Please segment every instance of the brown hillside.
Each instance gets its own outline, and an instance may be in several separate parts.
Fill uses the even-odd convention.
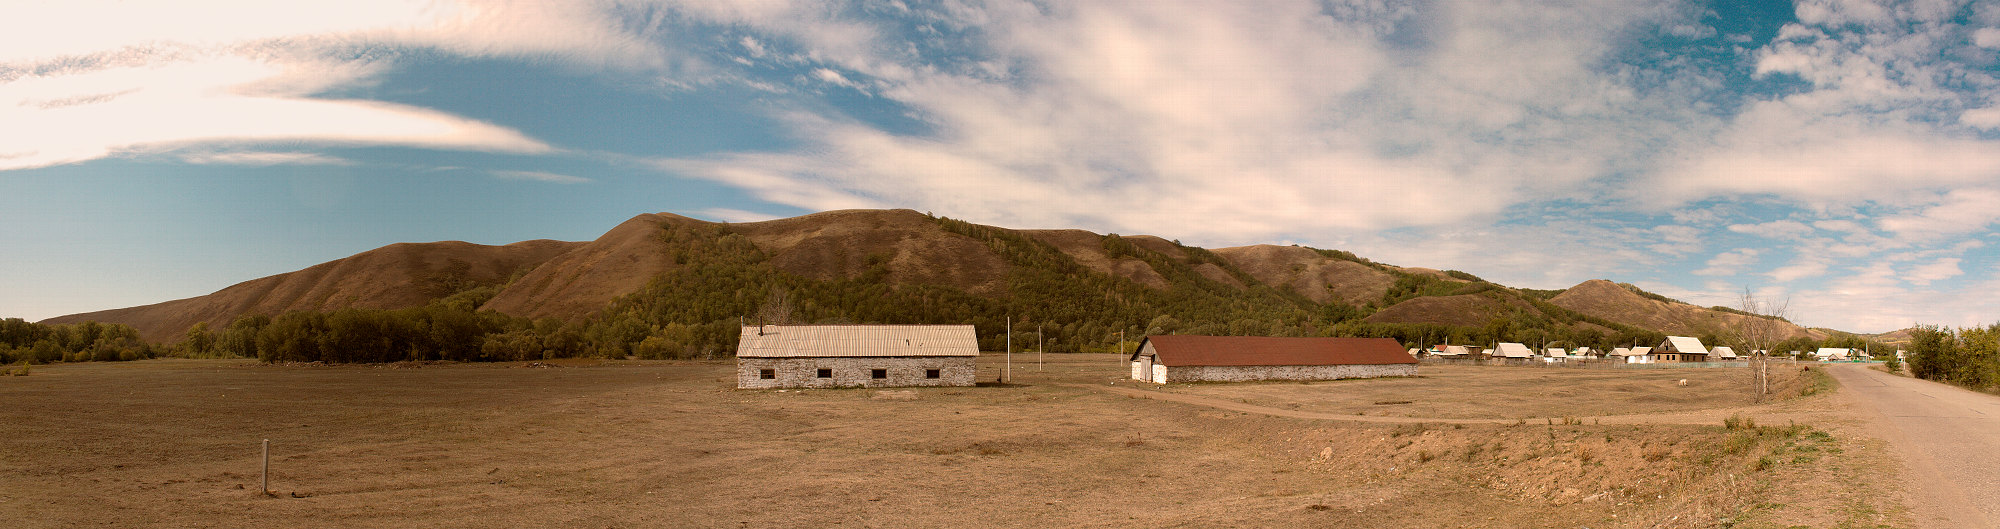
[[[673,266],[660,237],[660,228],[669,223],[705,223],[703,221],[666,213],[638,215],[620,224],[593,241],[581,243],[570,251],[547,261],[507,287],[481,308],[521,317],[573,320],[600,310],[617,297],[637,290],[656,275]]]
[[[1915,328],[1906,328],[1884,333],[1869,335],[1862,335],[1863,338],[1874,341],[1894,346],[1906,346],[1912,342]]]
[[[219,329],[245,313],[273,315],[298,310],[335,310],[351,307],[386,309],[416,307],[463,286],[499,284],[515,274],[582,244],[536,239],[497,247],[456,241],[394,244],[297,271],[243,282],[208,295],[142,306],[63,316],[50,319],[45,323],[70,323],[90,320],[131,325],[147,340],[162,341],[172,340],[200,321]]]
[[[1647,298],[1609,280],[1586,280],[1549,300],[1553,304],[1592,316],[1672,335],[1725,335],[1751,317],[1718,311],[1681,303],[1673,303]],[[1819,337],[1805,329],[1789,323],[1781,323],[1781,335]]]
[[[731,230],[747,237],[771,258],[771,263],[780,269],[798,275],[820,279],[856,278],[867,270],[869,257],[886,258],[890,284],[930,284],[957,287],[976,294],[1002,291],[1011,265],[976,239],[949,232],[929,216],[910,210],[843,210],[761,222],[728,225]]]
[[[1022,234],[1049,244],[1066,254],[1084,266],[1096,271],[1122,278],[1156,289],[1165,289],[1169,284],[1164,277],[1141,259],[1134,257],[1112,259],[1104,248],[1104,236],[1084,230],[1069,229],[1065,230],[1019,230]],[[1140,237],[1126,237],[1126,239],[1141,247],[1158,251],[1157,245],[1166,241],[1154,238],[1158,243],[1144,240]],[[1171,257],[1181,252],[1176,247]]]
[[[1283,289],[1288,289],[1318,303],[1326,303],[1336,296],[1347,303],[1358,306],[1379,299],[1395,282],[1395,276],[1359,263],[1324,256],[1310,249],[1296,246],[1254,245],[1219,249],[1213,251],[1262,283]]]
[[[1466,326],[1481,326],[1496,318],[1504,318],[1517,311],[1534,309],[1518,300],[1511,303],[1476,294],[1424,297],[1413,298],[1383,309],[1363,320],[1372,323],[1427,323]]]

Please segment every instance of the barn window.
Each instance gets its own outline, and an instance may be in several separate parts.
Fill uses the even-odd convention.
[[[927,379],[936,379],[940,378],[941,370],[937,369],[927,369],[925,373]]]
[[[760,379],[775,379],[775,369],[760,369]]]
[[[871,378],[876,379],[887,379],[887,369],[871,369]]]
[[[819,378],[832,378],[832,369],[828,368],[818,368],[816,375]]]

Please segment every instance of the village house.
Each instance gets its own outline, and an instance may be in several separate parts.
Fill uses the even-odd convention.
[[[1400,342],[1387,338],[1328,338],[1156,335],[1146,337],[1131,358],[1131,378],[1155,383],[1248,381],[1255,380],[1325,380],[1417,375],[1417,359],[1406,353]]]
[[[1709,349],[1710,357],[1711,361],[1738,360],[1738,355],[1734,353],[1732,348],[1727,346],[1719,346]]]
[[[1820,348],[1814,354],[1815,358],[1820,361],[1845,361],[1849,359],[1852,351],[1848,348]]]
[[[1497,359],[1529,359],[1535,356],[1532,350],[1520,343],[1504,342],[1497,345],[1490,353],[1491,357]]]
[[[1472,351],[1465,346],[1459,345],[1434,345],[1424,352],[1427,356],[1434,357],[1441,359],[1463,359],[1470,358]]]
[[[743,326],[738,346],[738,389],[939,386],[975,386],[978,345],[973,325],[830,325],[784,326]]]
[[[1650,354],[1653,348],[1647,347],[1621,348],[1614,349],[1612,354],[1615,359],[1630,364],[1641,364],[1654,363],[1654,357]]]
[[[1649,353],[1655,363],[1702,362],[1706,361],[1710,353],[1706,348],[1696,337],[1669,336]]]

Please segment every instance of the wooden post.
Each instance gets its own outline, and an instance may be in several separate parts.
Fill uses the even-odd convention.
[[[270,495],[270,489],[268,485],[269,455],[269,440],[265,438],[262,442],[262,466],[261,475],[260,494],[266,495]]]

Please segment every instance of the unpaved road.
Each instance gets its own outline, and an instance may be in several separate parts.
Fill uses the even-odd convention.
[[[2000,518],[2000,398],[1943,384],[1884,373],[1859,365],[1838,365],[1828,370],[1855,404],[1854,412],[1870,422],[1874,433],[1889,442],[1898,456],[1904,460],[1913,505],[1923,527],[1968,528],[1992,528]]]

